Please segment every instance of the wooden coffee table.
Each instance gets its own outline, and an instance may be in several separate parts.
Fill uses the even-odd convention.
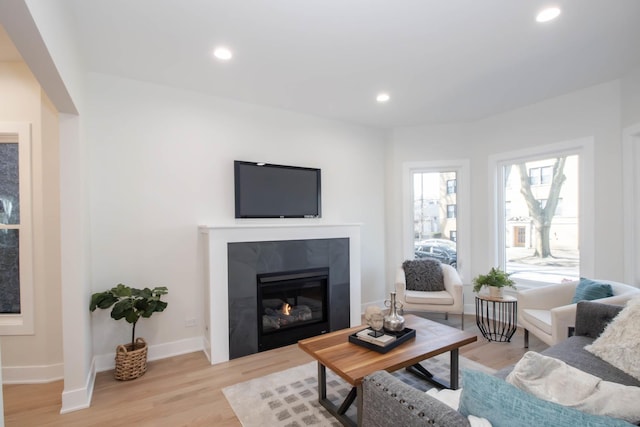
[[[319,403],[323,406],[344,425],[357,425],[345,415],[348,408],[357,398],[357,424],[361,426],[362,404],[362,382],[364,377],[378,370],[395,371],[402,368],[418,367],[413,368],[423,373],[426,379],[442,387],[458,389],[458,364],[459,348],[477,340],[477,335],[412,315],[405,315],[405,327],[416,329],[416,337],[383,354],[349,342],[348,336],[367,327],[360,326],[333,332],[302,340],[298,342],[299,347],[318,361],[318,385]],[[339,407],[326,398],[326,368],[330,369],[352,386],[352,390]],[[451,364],[450,380],[449,384],[434,377],[417,363],[446,352],[450,352]]]

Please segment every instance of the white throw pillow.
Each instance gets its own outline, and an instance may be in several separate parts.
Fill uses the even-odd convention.
[[[433,388],[426,391],[426,394],[438,400],[457,411],[459,407],[459,403],[461,395],[462,389],[453,390],[445,389],[440,390]],[[467,417],[471,427],[492,427],[491,423],[487,419],[470,415]]]
[[[605,381],[595,376],[571,366],[560,360],[529,351],[522,358],[507,377],[507,382],[541,399],[553,402],[580,410],[593,415],[603,415],[623,419],[631,423],[637,423],[640,419],[640,409],[637,404],[640,400],[640,387],[627,386],[612,382]]]
[[[611,321],[600,336],[590,345],[585,346],[585,349],[605,361],[637,379],[640,380],[640,298],[636,297],[628,301],[625,308]]]
[[[447,389],[442,389],[432,388],[428,390],[427,389],[426,394],[444,403],[451,408],[457,411],[459,408],[459,403],[462,389],[453,390]]]

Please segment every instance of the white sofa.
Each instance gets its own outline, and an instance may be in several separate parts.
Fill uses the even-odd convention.
[[[449,313],[460,314],[462,319],[462,329],[464,326],[464,320],[463,283],[455,268],[446,264],[441,264],[443,275],[445,291],[428,292],[407,290],[404,270],[401,266],[397,271],[395,289],[396,287],[396,300],[403,304],[403,310],[408,311],[437,312],[444,313],[447,317]]]
[[[517,295],[518,303],[518,325],[525,329],[525,347],[528,347],[528,333],[530,332],[550,346],[554,345],[567,339],[569,328],[575,326],[576,304],[571,302],[575,293],[576,288],[579,282],[575,281],[519,291]],[[619,305],[623,305],[632,297],[640,294],[640,289],[626,284],[607,280],[595,280],[594,281],[611,285],[614,296],[595,300],[598,302]]]

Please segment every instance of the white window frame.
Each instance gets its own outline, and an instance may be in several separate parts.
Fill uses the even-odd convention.
[[[402,167],[403,205],[402,252],[403,260],[414,258],[413,205],[413,174],[417,172],[438,173],[445,171],[456,171],[456,204],[462,208],[457,210],[456,225],[457,236],[456,240],[457,264],[458,273],[463,280],[470,279],[471,254],[470,247],[471,222],[470,183],[470,161],[466,159],[454,159],[450,160],[417,162],[405,162]]]
[[[31,178],[32,174],[31,151],[31,126],[26,123],[20,123],[0,122],[0,143],[8,142],[16,136],[18,145],[19,155],[19,182],[20,204],[20,225],[8,225],[0,224],[0,229],[19,229],[20,291],[20,314],[0,314],[0,335],[34,335],[34,306],[33,247],[32,222],[32,189]]]
[[[493,265],[505,269],[506,238],[505,233],[506,227],[504,215],[499,215],[501,207],[505,205],[504,194],[504,165],[538,160],[565,155],[579,155],[579,236],[593,236],[595,231],[594,164],[594,142],[592,137],[579,139],[534,147],[526,149],[496,154],[489,157],[489,187],[494,200],[490,205],[490,222],[489,226],[490,234],[495,240],[490,245],[493,252]],[[595,248],[593,239],[579,238],[580,266],[580,276],[587,277],[593,277],[594,272]],[[540,282],[517,279],[518,289],[540,286]]]

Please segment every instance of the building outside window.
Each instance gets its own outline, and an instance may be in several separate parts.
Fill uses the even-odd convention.
[[[456,172],[413,172],[413,179],[414,240],[419,241],[430,238],[441,238],[448,235],[451,230],[455,230],[456,224],[448,219],[455,218],[448,215],[448,206],[455,201],[455,193],[448,193],[451,186],[450,182],[455,182]]]
[[[502,186],[504,218],[498,218],[504,229],[504,258],[502,262],[507,272],[512,274],[512,278],[539,283],[558,283],[565,279],[578,279],[580,269],[580,257],[578,243],[579,219],[579,182],[578,169],[579,156],[575,154],[512,162],[505,162],[501,165],[504,185]]]
[[[470,277],[470,244],[466,238],[469,234],[464,232],[470,228],[470,190],[469,159],[458,159],[456,160],[419,162],[407,162],[403,164],[403,199],[405,206],[403,210],[403,259],[418,258],[433,258],[452,265],[465,277]],[[454,213],[451,218],[452,208]]]
[[[440,246],[445,246],[442,250],[456,252],[456,241],[450,238],[451,234],[456,232],[455,206],[456,192],[451,190],[456,188],[456,171],[427,172],[417,171],[413,173],[414,251],[414,257],[420,258],[431,257],[442,261],[442,257],[438,255],[440,251]],[[454,214],[451,213],[452,206]]]

